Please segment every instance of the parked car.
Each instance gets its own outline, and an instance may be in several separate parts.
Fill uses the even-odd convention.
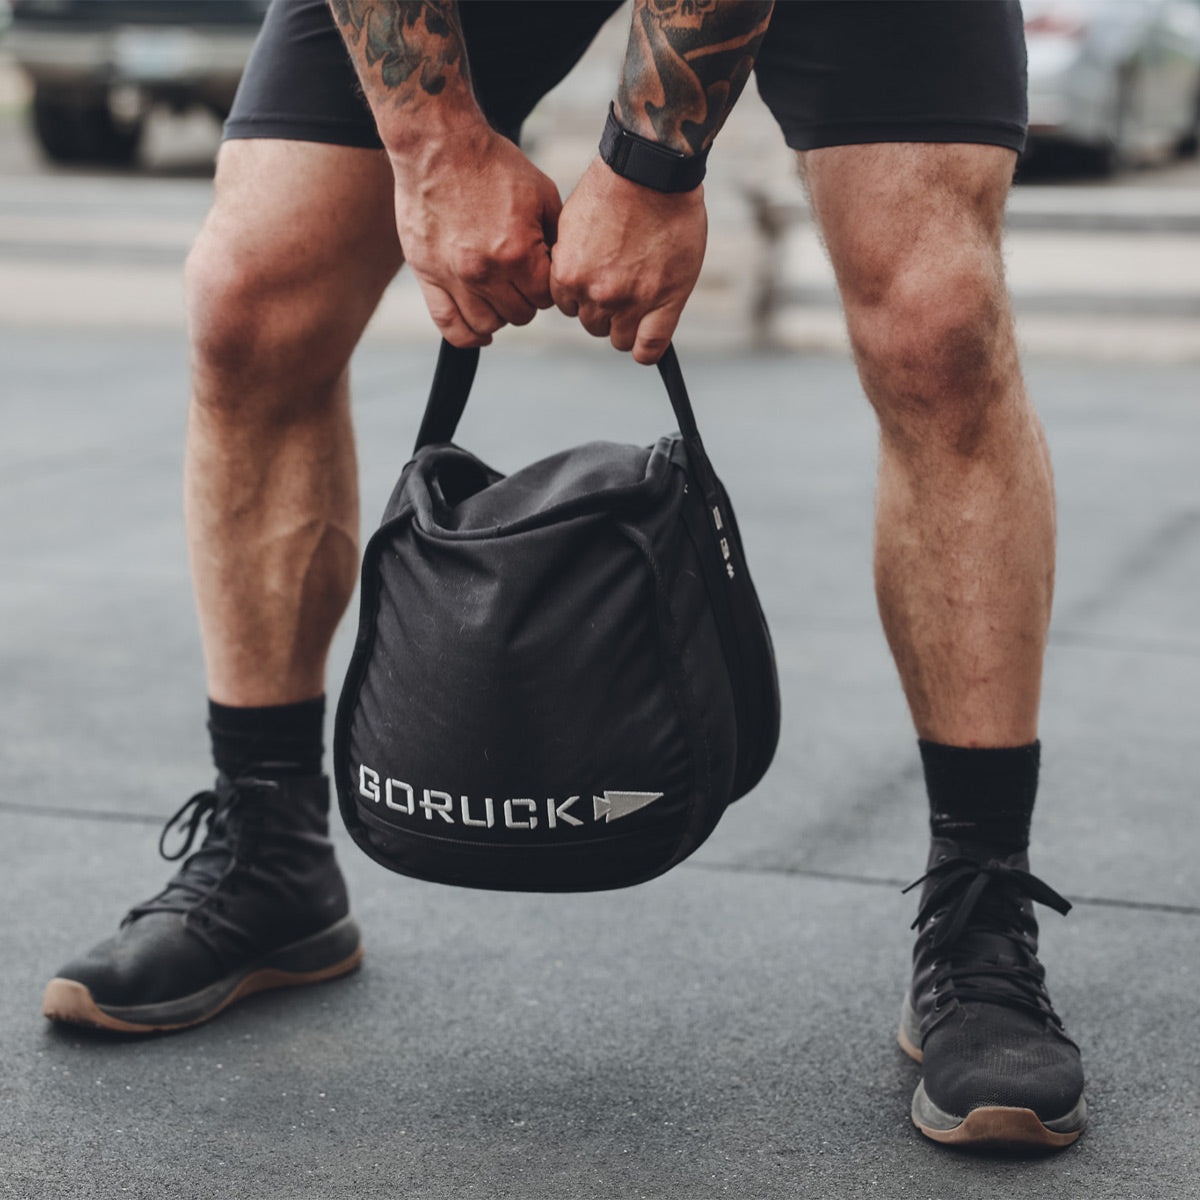
[[[1200,132],[1200,0],[1024,0],[1029,67],[1030,143],[1035,152],[1062,146],[1104,172],[1145,159],[1177,153],[1195,153]]]
[[[34,89],[31,110],[33,131],[46,156],[59,163],[131,164],[136,159],[145,119],[153,104],[168,104],[178,112],[199,104],[222,118],[227,114],[267,4],[267,0],[11,0],[11,24],[5,39],[6,50],[30,78]]]

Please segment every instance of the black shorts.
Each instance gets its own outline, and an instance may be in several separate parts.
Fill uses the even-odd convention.
[[[779,0],[755,67],[758,89],[793,149],[879,142],[956,142],[994,144],[1021,150],[1026,126],[1026,65],[1020,0]],[[382,143],[325,0],[273,0],[225,127],[225,138],[280,138],[374,148]],[[460,11],[477,99],[492,126],[517,141],[523,120],[542,97],[566,76],[621,0],[460,0]],[[597,138],[605,116],[597,113]]]

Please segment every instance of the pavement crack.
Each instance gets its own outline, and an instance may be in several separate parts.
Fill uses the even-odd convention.
[[[152,825],[162,825],[164,818],[160,815],[104,810],[83,809],[56,805],[32,804],[8,801],[0,801],[0,812],[60,818],[93,820]]]
[[[770,875],[806,878],[829,882],[841,882],[857,885],[902,890],[910,884],[911,880],[849,872],[837,872],[782,865],[754,865],[742,863],[701,861],[682,864],[685,868],[730,873]],[[1143,901],[1110,897],[1066,895],[1073,906],[1115,908],[1131,911],[1160,913],[1185,916],[1200,917],[1200,905],[1187,905],[1156,901]]]

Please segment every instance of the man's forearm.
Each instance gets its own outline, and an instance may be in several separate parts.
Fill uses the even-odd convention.
[[[416,138],[459,126],[484,122],[473,94],[467,55],[456,0],[329,0],[331,11],[345,41],[385,145],[393,150]]]
[[[641,136],[690,155],[706,151],[746,84],[774,8],[774,0],[635,0],[630,39],[616,102],[616,114],[622,125]]]

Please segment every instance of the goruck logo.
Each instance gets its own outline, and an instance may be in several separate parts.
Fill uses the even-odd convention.
[[[398,814],[467,827],[492,829],[497,826],[513,830],[555,829],[602,822],[609,824],[644,808],[663,796],[663,792],[604,790],[603,795],[592,795],[590,811],[580,795],[572,795],[563,799],[514,797],[497,800],[491,796],[475,797],[460,794],[457,799],[449,792],[431,788],[416,789],[408,783],[394,778],[381,779],[380,774],[364,764],[359,765],[359,795]]]

